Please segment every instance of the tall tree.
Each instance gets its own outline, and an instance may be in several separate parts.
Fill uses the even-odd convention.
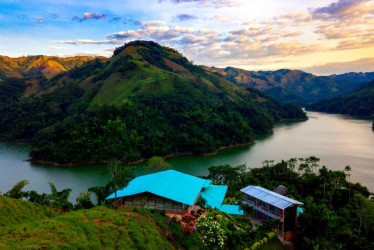
[[[115,199],[114,208],[118,209],[118,200],[117,193],[118,189],[122,189],[125,188],[134,177],[133,169],[132,167],[120,166],[120,161],[116,160],[115,160],[111,162],[110,163],[109,167],[110,169],[110,173],[112,177],[112,179],[110,183],[112,188],[113,188],[115,196]]]

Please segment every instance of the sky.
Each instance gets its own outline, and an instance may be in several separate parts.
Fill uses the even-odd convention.
[[[319,75],[337,74],[347,72],[365,72],[374,71],[374,0],[104,0],[0,0],[0,55],[15,57],[31,55],[56,55],[60,56],[95,55],[110,57],[114,49],[132,40],[152,40],[164,46],[175,48],[195,64],[219,67],[231,66],[251,70],[275,70],[283,68],[298,69]]]

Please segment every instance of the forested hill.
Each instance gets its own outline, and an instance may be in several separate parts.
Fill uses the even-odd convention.
[[[33,77],[40,76],[51,77],[63,72],[69,71],[75,67],[80,66],[84,63],[96,59],[93,57],[83,56],[67,57],[65,58],[53,56],[47,56],[39,55],[37,56],[27,56],[15,58],[4,56],[0,56],[0,79],[7,77],[14,77],[18,78],[25,77]]]
[[[291,102],[300,106],[304,106],[309,103],[313,103],[325,99],[343,95],[352,91],[364,83],[374,79],[374,72],[366,73],[348,73],[339,75],[323,76],[318,76],[298,70],[281,69],[276,71],[250,71],[229,67],[222,69],[213,67],[207,69],[213,72],[216,72],[222,75],[227,79],[240,86],[250,86],[263,91],[277,100],[282,103]]]
[[[220,147],[251,142],[256,134],[261,134],[270,132],[274,123],[283,119],[307,119],[303,111],[293,105],[282,105],[255,89],[239,87],[222,77],[194,65],[175,50],[161,46],[153,42],[136,41],[127,44],[115,50],[113,57],[105,61],[97,59],[86,63],[81,66],[47,80],[38,91],[26,98],[21,86],[7,103],[0,104],[0,137],[11,140],[24,139],[33,139],[33,148],[31,154],[33,159],[59,163],[74,162],[99,162],[114,159],[130,162],[156,155],[166,155],[186,151],[196,153],[212,152]],[[8,90],[16,85],[7,84]]]
[[[370,83],[365,84],[356,90],[344,96],[323,100],[319,102],[307,106],[307,110],[326,112],[344,114],[355,116],[370,117],[374,117],[374,80]]]

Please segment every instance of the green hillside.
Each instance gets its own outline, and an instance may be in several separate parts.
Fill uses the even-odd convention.
[[[374,81],[363,85],[356,90],[344,96],[323,100],[308,106],[307,107],[308,110],[326,112],[351,115],[353,116],[370,117],[374,117]]]
[[[374,79],[374,73],[350,73],[338,75],[324,76],[318,76],[298,70],[281,69],[276,71],[250,71],[229,67],[222,69],[212,67],[207,69],[213,72],[216,72],[222,75],[227,79],[240,86],[250,86],[260,90],[282,103],[291,102],[300,106],[304,106],[309,103],[313,103],[324,99],[343,95],[355,89],[368,80]]]
[[[48,207],[43,207],[37,204],[16,199],[0,196],[0,249],[59,249],[63,248],[76,249],[99,249],[103,248],[116,249],[169,249],[192,248],[197,239],[197,235],[184,235],[178,224],[166,225],[167,217],[163,216],[158,212],[154,213],[148,210],[136,209],[138,210],[126,209],[113,210],[105,207],[98,207],[91,209],[80,210],[66,213],[59,213]]]
[[[111,60],[93,60],[62,74],[56,76],[44,82],[42,88],[32,94],[19,90],[10,102],[0,105],[0,137],[10,140],[33,139],[33,149],[30,154],[34,160],[41,160],[60,164],[105,162],[112,159],[119,159],[126,162],[131,162],[157,155],[167,155],[180,152],[202,153],[213,152],[220,147],[251,142],[256,134],[265,134],[271,131],[274,123],[286,119],[307,119],[301,109],[291,105],[282,105],[255,89],[239,87],[220,76],[194,65],[174,49],[163,47],[153,42],[135,41],[116,49]]]

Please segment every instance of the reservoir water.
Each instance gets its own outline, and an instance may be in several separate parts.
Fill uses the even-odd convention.
[[[370,191],[374,192],[374,133],[371,127],[371,121],[357,119],[345,116],[312,112],[308,112],[309,120],[300,122],[287,122],[276,125],[272,135],[259,137],[252,145],[222,150],[217,155],[208,157],[196,156],[184,156],[168,159],[173,169],[193,175],[206,175],[210,166],[214,165],[229,164],[233,166],[245,163],[249,168],[260,167],[262,162],[266,160],[272,160],[276,162],[293,158],[315,156],[321,159],[321,164],[333,170],[342,170],[348,165],[352,167],[351,181],[360,183],[368,187]],[[0,192],[6,193],[16,182],[26,179],[31,183],[24,190],[35,190],[40,193],[50,193],[48,182],[54,183],[58,190],[68,187],[72,189],[70,200],[74,202],[79,193],[86,191],[90,187],[104,185],[109,181],[110,176],[106,165],[70,167],[55,167],[47,165],[36,164],[25,161],[28,157],[30,145],[26,143],[10,143],[0,142]],[[146,164],[138,164],[136,168],[136,174],[139,175],[148,172]]]

